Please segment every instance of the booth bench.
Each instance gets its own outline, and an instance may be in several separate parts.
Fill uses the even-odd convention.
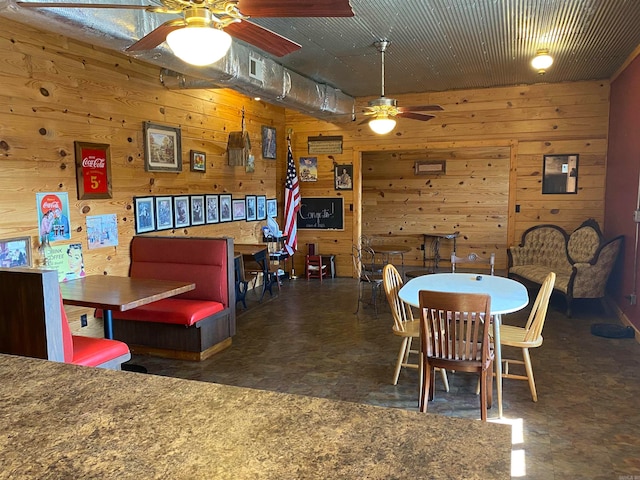
[[[177,296],[161,300],[123,312],[113,312],[113,338],[126,342],[133,352],[187,360],[203,360],[231,345],[232,337],[236,332],[234,261],[233,238],[157,237],[137,236],[132,239],[130,277],[192,282],[196,284],[195,289]]]

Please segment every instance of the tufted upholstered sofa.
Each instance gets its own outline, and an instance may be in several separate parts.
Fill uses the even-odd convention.
[[[565,296],[567,305],[567,316],[571,316],[571,306],[573,299],[590,298],[604,299],[607,281],[612,270],[623,241],[623,235],[606,241],[596,221],[591,218],[581,224],[576,230],[569,235],[560,227],[548,224],[539,225],[524,231],[520,246],[513,246],[508,249],[509,265],[508,276],[541,285],[550,270],[556,273],[555,290],[560,292]]]

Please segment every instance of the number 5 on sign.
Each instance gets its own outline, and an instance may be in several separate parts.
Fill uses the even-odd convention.
[[[100,144],[80,142],[74,142],[75,148],[76,174],[78,194],[78,199],[101,199],[112,198],[111,174],[110,161],[110,146],[107,144]]]

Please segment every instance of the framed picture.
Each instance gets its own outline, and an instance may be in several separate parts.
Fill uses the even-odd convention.
[[[262,126],[262,154],[263,158],[268,159],[276,159],[276,129],[272,127]]]
[[[277,199],[273,198],[275,199],[269,199],[266,201],[267,209],[267,216],[271,218],[276,218],[277,216]]]
[[[187,227],[190,226],[190,210],[189,197],[185,195],[173,197],[174,203],[174,227],[177,228]]]
[[[229,194],[219,195],[220,205],[220,222],[227,222],[232,221],[232,196]]]
[[[318,178],[317,157],[300,157],[299,161],[300,173],[299,178],[301,182],[316,182]]]
[[[233,199],[232,202],[233,221],[240,220],[246,220],[246,203],[244,199]]]
[[[156,225],[157,230],[161,230],[172,229],[174,224],[173,221],[173,206],[172,197],[168,196],[159,196],[155,197]]]
[[[267,216],[266,209],[266,196],[262,195],[257,197],[257,220],[265,220]]]
[[[74,142],[75,152],[77,191],[78,199],[103,199],[112,198],[111,172],[110,157],[110,146],[107,144],[103,144],[80,142]]]
[[[160,171],[179,172],[182,170],[181,145],[181,133],[179,128],[160,125],[149,122],[144,122],[145,163],[145,171]]]
[[[206,172],[206,153],[192,150],[190,152],[190,163],[191,167],[190,170],[196,172]]]
[[[206,195],[206,224],[214,224],[220,222],[219,213],[219,202],[218,195]]]
[[[255,221],[257,217],[256,208],[256,195],[249,195],[245,196],[246,206],[246,221]]]
[[[352,180],[353,174],[353,165],[349,164],[345,164],[343,165],[335,165],[334,170],[334,174],[335,190],[353,190],[353,184]]]
[[[205,224],[205,199],[204,195],[193,195],[190,197],[191,205],[191,225],[201,225]]]
[[[137,234],[149,232],[155,230],[154,207],[154,197],[134,197],[135,217],[135,228]]]
[[[32,264],[31,247],[31,238],[27,236],[28,237],[19,237],[7,239],[0,239],[0,267],[4,268],[28,266],[29,268]]]
[[[543,160],[543,167],[542,190],[543,194],[577,194],[578,168],[578,163],[579,155],[575,154],[568,154],[566,155],[544,155]]]

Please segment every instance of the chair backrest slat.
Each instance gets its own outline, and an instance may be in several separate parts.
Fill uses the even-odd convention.
[[[391,309],[394,320],[394,329],[401,332],[405,331],[405,322],[414,320],[410,306],[409,306],[399,298],[399,291],[403,284],[402,278],[395,266],[391,264],[386,264],[383,270],[383,284],[386,296]]]
[[[456,273],[456,264],[485,264],[490,266],[490,274],[494,276],[495,260],[495,253],[491,253],[490,257],[486,258],[480,256],[475,253],[470,253],[466,256],[457,256],[454,251],[451,255],[451,259],[452,273]]]
[[[533,341],[541,336],[546,316],[550,297],[555,283],[556,275],[554,272],[550,272],[545,279],[539,291],[526,323],[525,328],[526,331],[524,341]]]

